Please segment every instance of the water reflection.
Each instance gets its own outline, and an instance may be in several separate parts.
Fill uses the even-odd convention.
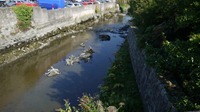
[[[0,69],[0,77],[1,75],[0,82],[0,108],[2,108],[13,100],[18,98],[23,95],[23,93],[28,91],[28,89],[35,85],[48,68],[54,63],[58,62],[61,58],[65,57],[67,53],[71,52],[70,51],[78,46],[80,42],[84,42],[93,36],[87,34],[85,37],[84,34],[80,34],[76,36],[82,35],[84,37],[80,38],[73,38],[75,39],[70,38],[70,36],[52,43],[51,44],[48,48],[43,49],[30,54],[22,59],[20,59],[8,65],[4,66]]]
[[[68,98],[72,105],[77,105],[77,97],[81,97],[82,93],[86,93],[95,94],[99,92],[98,87],[103,81],[103,79],[107,71],[114,59],[115,52],[118,50],[119,46],[125,39],[118,37],[121,35],[107,32],[107,34],[111,37],[110,41],[100,41],[98,32],[90,31],[86,32],[75,34],[75,38],[71,38],[71,36],[66,37],[58,40],[50,44],[50,46],[32,53],[27,56],[12,63],[1,68],[0,69],[0,111],[6,112],[10,111],[15,112],[22,112],[26,111],[33,112],[43,112],[52,111],[56,108],[62,107],[63,103],[63,99]],[[79,46],[81,43],[85,43],[86,47],[91,46],[94,50],[93,58],[87,63],[83,62],[79,64],[77,63],[72,66],[66,66],[65,59],[71,55],[77,55],[82,52],[83,48]],[[108,22],[101,23],[93,28],[101,29],[108,28],[113,30],[117,29],[124,24],[120,22],[118,16]],[[53,77],[47,77],[43,75],[51,65],[60,70],[61,74]]]

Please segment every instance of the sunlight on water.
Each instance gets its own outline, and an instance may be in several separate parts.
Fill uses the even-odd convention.
[[[96,30],[104,30],[106,27],[112,30],[116,30],[124,25],[121,18],[116,17],[109,21],[109,25],[107,22],[103,22],[97,25],[95,25],[94,30],[76,34],[74,38],[69,37],[65,37],[54,42],[48,47],[36,52],[32,53],[32,55],[23,58],[1,68],[0,69],[0,111],[5,112],[49,112],[53,110],[62,106],[64,102],[63,99],[69,99],[72,105],[77,105],[77,98],[81,96],[84,93],[94,94],[98,94],[99,90],[98,86],[102,84],[104,76],[114,60],[115,54],[124,40],[125,39],[120,37],[120,34],[116,33],[103,32],[112,38],[108,41],[102,41],[97,37],[102,32]],[[78,56],[85,49],[89,48],[90,45],[95,52],[89,62],[80,61],[80,63],[76,63],[70,67],[66,65],[65,59],[72,55]],[[44,75],[51,66],[60,70],[60,74],[53,77],[48,77]],[[81,47],[80,43],[85,43],[85,48]]]

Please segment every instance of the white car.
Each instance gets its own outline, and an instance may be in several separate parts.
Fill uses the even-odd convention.
[[[101,4],[101,2],[99,1],[95,1],[96,4]]]
[[[65,7],[74,7],[75,6],[73,2],[67,1],[65,1]]]
[[[77,2],[73,3],[75,6],[82,6],[82,4]]]
[[[75,2],[82,2],[82,0],[75,0]]]

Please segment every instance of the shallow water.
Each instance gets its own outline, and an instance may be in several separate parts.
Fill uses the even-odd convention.
[[[124,40],[119,33],[103,32],[108,30],[116,31],[127,23],[128,17],[114,17],[113,19],[106,21],[101,22],[94,26],[93,30],[80,33],[74,34],[75,38],[71,36],[64,37],[51,43],[50,46],[46,47],[16,61],[10,64],[0,68],[0,111],[3,112],[48,112],[53,111],[57,108],[62,107],[64,103],[63,99],[69,99],[71,105],[77,105],[77,98],[82,96],[83,93],[94,95],[99,93],[99,86],[103,83],[103,79],[105,76],[109,68],[114,60],[115,54]],[[82,61],[71,66],[66,65],[65,59],[72,55],[78,56],[83,50],[89,48],[90,45],[95,52],[89,62]],[[52,77],[48,77],[44,75],[51,66],[60,70],[61,74]],[[101,41],[98,37],[99,34],[106,34],[111,37],[110,41]],[[85,48],[81,47],[79,43],[85,43]]]

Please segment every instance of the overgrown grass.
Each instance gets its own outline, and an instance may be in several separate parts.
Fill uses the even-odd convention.
[[[130,56],[129,57],[128,43],[126,40],[125,42],[121,47],[117,54],[116,53],[116,58],[105,79],[105,81],[101,88],[100,97],[101,101],[107,106],[111,105],[118,106],[120,102],[121,104],[122,102],[126,105],[121,109],[118,111],[122,112],[133,112],[131,111],[138,112],[142,112],[143,110],[143,106],[141,101],[140,96],[137,85],[135,79],[134,74],[131,63]]]

